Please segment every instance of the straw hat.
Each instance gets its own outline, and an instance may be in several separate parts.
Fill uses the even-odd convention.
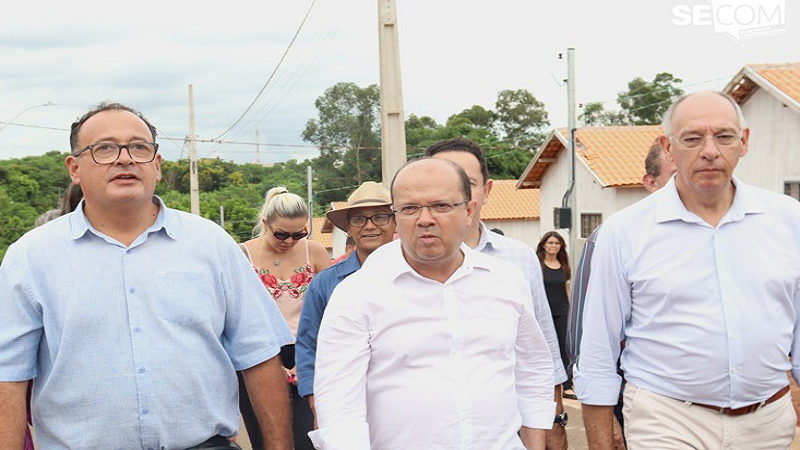
[[[350,210],[357,208],[381,206],[390,206],[392,202],[390,192],[380,184],[373,181],[365,181],[348,197],[347,206],[329,211],[326,215],[327,219],[340,229],[347,231],[349,227],[349,223],[347,219],[347,215]]]

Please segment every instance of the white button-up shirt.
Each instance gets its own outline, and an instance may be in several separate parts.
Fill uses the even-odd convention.
[[[316,446],[325,450],[436,449],[524,450],[516,431],[522,426],[551,429],[555,405],[552,400],[553,366],[547,344],[532,313],[529,287],[520,270],[510,263],[473,251],[463,244],[464,262],[446,282],[440,283],[420,276],[404,261],[399,240],[377,249],[367,260],[362,269],[344,280],[335,290],[322,321],[318,342],[315,403],[320,429],[310,434]]]
[[[762,401],[789,383],[785,372],[790,369],[797,380],[800,357],[790,367],[789,354],[800,355],[798,335],[800,299],[800,204],[792,198],[733,181],[737,187],[732,206],[715,228],[684,208],[672,179],[666,187],[609,218],[600,229],[593,259],[583,321],[584,335],[575,372],[576,393],[583,404],[616,405],[620,384],[615,364],[620,353],[620,341],[626,339],[621,361],[627,382],[669,397],[699,403],[735,408]]]

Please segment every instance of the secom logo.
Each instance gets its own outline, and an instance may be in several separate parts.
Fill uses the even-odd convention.
[[[744,47],[744,40],[786,33],[786,0],[711,0],[710,4],[700,5],[676,5],[673,9],[673,24],[681,26],[693,25],[698,26],[704,26],[713,25],[715,33],[725,33],[738,43]]]

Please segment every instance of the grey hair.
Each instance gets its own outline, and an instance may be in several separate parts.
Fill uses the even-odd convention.
[[[290,193],[286,187],[280,186],[270,189],[265,196],[265,201],[259,215],[260,221],[265,221],[269,224],[278,218],[295,219],[303,217],[308,217],[309,210],[304,200],[296,194]],[[265,230],[262,228],[259,232],[259,236],[264,234]]]
[[[716,94],[726,99],[733,107],[736,113],[740,132],[747,127],[746,122],[740,107],[734,98],[725,92],[717,91],[702,91],[689,94],[685,94],[672,103],[665,113],[662,122],[667,136],[670,136],[672,132],[672,117],[677,106],[686,99],[694,95],[705,92]]]

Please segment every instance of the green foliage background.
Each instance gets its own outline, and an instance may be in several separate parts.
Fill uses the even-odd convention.
[[[238,241],[249,240],[267,189],[281,185],[302,196],[307,192],[307,167],[312,166],[315,217],[323,215],[330,202],[346,200],[347,195],[365,180],[381,181],[380,134],[380,95],[377,85],[361,87],[353,83],[336,83],[315,101],[318,117],[308,121],[302,135],[303,140],[320,147],[319,157],[301,162],[291,160],[268,167],[254,164],[242,164],[216,159],[200,160],[198,164],[201,216],[221,224],[220,206],[224,211],[224,228]],[[442,139],[465,137],[478,143],[485,150],[490,176],[495,179],[516,179],[521,175],[550,128],[545,105],[524,89],[499,91],[494,111],[475,105],[449,117],[444,125],[429,117],[410,114],[406,122],[407,158],[422,156],[426,147]],[[49,152],[42,155],[0,161],[0,261],[8,246],[33,227],[36,220],[43,213],[58,206],[62,195],[70,181],[64,162],[67,153]],[[628,84],[629,91],[619,93],[620,111],[606,111],[601,103],[587,105],[583,119],[587,125],[621,125],[654,123],[672,101],[684,91],[674,86],[682,81],[668,73],[659,73],[651,83],[637,77]],[[188,160],[162,162],[162,179],[155,192],[172,208],[190,211]]]

